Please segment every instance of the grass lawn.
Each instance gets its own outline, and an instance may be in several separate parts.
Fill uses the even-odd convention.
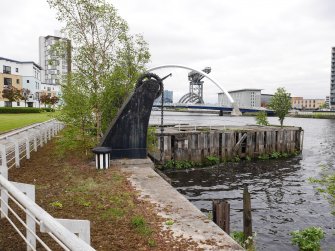
[[[41,113],[15,114],[0,114],[0,134],[10,130],[24,127],[32,124],[41,122],[46,121],[52,119],[55,115],[55,113],[43,112],[45,113]]]

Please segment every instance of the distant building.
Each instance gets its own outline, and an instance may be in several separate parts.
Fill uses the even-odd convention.
[[[320,109],[320,106],[324,106],[325,102],[325,100],[323,99],[303,99],[303,105],[302,109],[313,110]]]
[[[241,90],[237,90],[229,91],[229,93],[236,103],[237,103],[238,107],[261,107],[261,89],[239,89]],[[227,96],[223,93],[218,93],[218,101],[219,105],[229,107],[231,107],[231,104]]]
[[[33,62],[22,62],[21,72],[23,85],[22,83],[23,88],[28,89],[30,92],[28,96],[28,98],[26,102],[28,107],[38,107],[39,105],[39,97],[41,89],[41,77],[42,67],[37,64]]]
[[[325,102],[326,104],[326,108],[330,108],[331,107],[330,104],[330,96],[326,96]]]
[[[42,85],[47,85],[42,88],[47,89],[51,84],[57,94],[60,93],[61,78],[69,72],[71,72],[71,58],[70,41],[64,38],[58,36],[54,36],[48,35],[49,36],[39,38],[39,64],[44,68],[41,75]],[[52,46],[58,42],[64,42],[66,46],[66,51],[64,56],[60,56],[56,55],[52,50]]]
[[[25,106],[25,101],[11,102],[2,98],[1,94],[4,89],[12,86],[20,90],[23,88],[28,89],[30,92],[28,96],[27,103],[28,107],[38,107],[38,99],[41,86],[41,66],[31,61],[19,61],[11,59],[0,57],[0,106],[9,106],[18,107]]]
[[[304,100],[303,97],[291,97],[291,105],[292,109],[296,109],[300,110],[303,109],[304,102],[302,101]]]
[[[267,108],[269,105],[273,96],[275,95],[271,94],[261,94],[261,107],[263,107]]]
[[[164,91],[164,102],[162,103],[173,103],[173,91],[165,90]],[[155,99],[154,103],[156,104],[160,104],[161,102],[161,96],[160,96],[156,99]]]
[[[307,110],[316,110],[325,105],[325,99],[305,99],[302,97],[292,97],[291,99],[292,109]]]
[[[332,48],[331,66],[331,78],[330,95],[330,103],[331,107],[329,108],[335,109],[335,47]]]

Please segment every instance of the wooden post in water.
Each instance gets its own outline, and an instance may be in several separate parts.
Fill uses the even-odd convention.
[[[213,222],[215,223],[228,234],[230,234],[230,205],[227,201],[223,200],[213,200],[212,205],[213,218]]]
[[[243,196],[243,230],[245,239],[247,239],[249,236],[252,237],[252,226],[251,207],[251,201],[250,194],[248,191],[248,187],[246,186],[244,187]]]

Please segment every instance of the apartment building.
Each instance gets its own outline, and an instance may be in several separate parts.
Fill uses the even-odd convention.
[[[21,62],[22,87],[29,90],[29,93],[27,97],[26,103],[25,105],[29,107],[38,107],[40,106],[39,102],[39,98],[41,90],[41,75],[42,67],[37,64],[33,62]]]
[[[0,106],[4,106],[21,107],[26,106],[33,107],[37,107],[38,101],[38,96],[40,91],[41,83],[41,67],[35,63],[31,61],[19,61],[11,59],[0,57]],[[20,90],[24,88],[30,91],[29,92],[26,102],[23,100],[15,102],[11,102],[6,99],[2,97],[2,90],[11,86],[12,86]]]
[[[330,92],[330,108],[335,109],[335,47],[333,47],[331,53],[331,75]]]
[[[325,105],[325,99],[305,99],[302,97],[292,97],[291,100],[292,109],[307,110],[316,110]]]
[[[41,73],[41,80],[43,85],[46,85],[41,89],[45,90],[50,89],[54,91],[56,95],[60,95],[61,90],[60,85],[62,81],[62,77],[66,75],[67,73],[71,71],[71,49],[70,41],[61,37],[48,35],[44,37],[42,35],[39,39],[39,64],[42,66],[43,70]],[[57,43],[63,43],[65,50],[64,55],[58,55],[52,50],[52,46]]]
[[[11,106],[15,107],[17,106],[21,106],[25,104],[20,101],[16,102],[11,102],[6,99],[2,97],[3,91],[5,89],[13,86],[14,87],[20,90],[22,89],[22,78],[20,74],[21,72],[21,66],[20,62],[13,60],[1,57],[0,58],[0,105],[1,107],[6,106],[6,107]]]
[[[291,97],[291,103],[292,109],[299,109],[299,110],[303,109],[304,102],[302,101],[304,101],[303,97]]]

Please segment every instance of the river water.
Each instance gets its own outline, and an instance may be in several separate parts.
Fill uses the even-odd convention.
[[[173,171],[165,173],[172,179],[172,185],[205,214],[212,210],[212,199],[227,199],[231,206],[231,231],[243,231],[242,197],[244,184],[247,184],[251,195],[253,230],[256,234],[256,250],[299,250],[291,244],[291,237],[289,233],[294,230],[302,229],[311,226],[320,226],[326,231],[326,237],[322,242],[322,250],[335,250],[335,216],[331,215],[331,208],[327,200],[314,189],[318,186],[312,184],[308,181],[308,177],[318,177],[326,169],[335,171],[335,120],[325,119],[285,118],[284,125],[300,126],[305,130],[303,151],[301,155],[293,158],[276,160],[255,161],[224,164],[218,167],[180,171]],[[221,117],[217,115],[171,112],[164,112],[164,123],[188,123],[192,125],[238,125],[255,124],[255,119],[251,117]],[[149,123],[160,123],[160,112],[153,112]],[[269,120],[270,124],[279,124],[278,119],[270,116]]]

